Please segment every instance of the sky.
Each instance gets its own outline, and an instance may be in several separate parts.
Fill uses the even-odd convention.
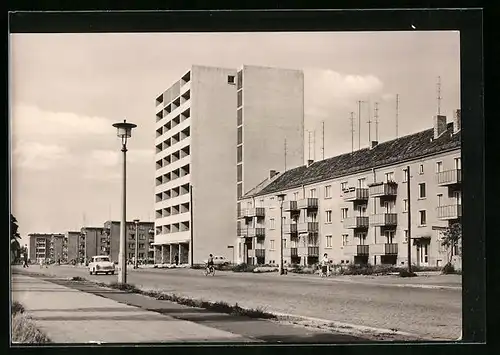
[[[352,151],[350,113],[358,114],[357,100],[366,101],[361,110],[361,147],[368,146],[368,118],[374,119],[374,103],[378,101],[378,141],[384,141],[396,138],[396,94],[399,94],[399,136],[431,128],[438,107],[437,92],[438,75],[441,77],[441,113],[452,119],[453,111],[460,107],[460,48],[458,32],[407,32],[205,33],[10,34],[11,208],[18,221],[23,241],[28,233],[61,233],[87,226],[102,226],[107,219],[120,220],[120,143],[112,124],[125,119],[138,125],[128,143],[127,166],[127,219],[154,220],[154,180],[155,98],[183,75],[192,64],[237,68],[244,64],[304,70],[305,110],[305,130],[312,131],[311,159],[322,160],[322,127],[324,122],[324,158]],[[304,158],[309,158],[308,134],[306,131]],[[354,147],[358,148],[358,129],[356,117]],[[375,127],[372,123],[371,140],[375,140]]]

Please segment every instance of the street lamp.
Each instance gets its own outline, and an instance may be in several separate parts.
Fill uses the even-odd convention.
[[[283,210],[283,204],[286,194],[278,194],[277,196],[280,202],[280,227],[281,225],[280,232],[280,261],[279,272],[280,276],[285,274],[284,270],[283,259]]]
[[[138,229],[139,219],[134,219],[133,221],[135,224],[135,250],[134,257],[135,255],[134,262],[134,269],[137,269],[138,267]]]
[[[119,260],[119,265],[118,282],[125,284],[126,282],[126,165],[127,139],[131,137],[131,132],[133,128],[137,127],[137,125],[131,123],[127,123],[125,119],[123,122],[113,124],[113,127],[117,128],[117,135],[121,140],[122,144],[123,160],[123,170],[122,201],[122,216],[120,226],[120,237]]]

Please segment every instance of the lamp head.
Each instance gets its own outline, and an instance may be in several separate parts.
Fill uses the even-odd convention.
[[[122,139],[122,142],[125,143],[127,139],[131,137],[131,132],[133,128],[137,127],[138,126],[132,123],[127,123],[125,119],[123,122],[121,122],[113,124],[113,127],[117,128],[117,136]]]

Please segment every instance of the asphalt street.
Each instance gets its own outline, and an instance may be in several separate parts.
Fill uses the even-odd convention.
[[[217,272],[215,276],[205,276],[202,270],[178,269],[140,269],[129,270],[127,282],[144,288],[161,290],[182,296],[213,301],[224,301],[232,304],[237,303],[243,307],[255,308],[259,307],[276,312],[316,318],[362,326],[395,330],[415,334],[430,339],[456,339],[461,335],[462,309],[462,293],[460,289],[436,289],[409,287],[390,287],[371,282],[339,282],[335,278],[323,279],[316,277],[302,277],[291,275],[280,276],[276,273],[265,274]],[[112,281],[117,279],[117,275],[88,275],[88,269],[68,266],[52,266],[42,269],[37,266],[31,266],[27,271],[42,272],[63,277],[80,276],[96,281]]]

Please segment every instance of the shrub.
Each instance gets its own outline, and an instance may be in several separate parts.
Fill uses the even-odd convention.
[[[24,313],[25,310],[23,305],[20,303],[16,301],[13,301],[11,305],[11,310],[12,316],[13,316],[19,313]]]
[[[399,271],[399,276],[402,277],[416,277],[417,275],[414,271],[410,272],[406,269],[404,269]]]
[[[456,273],[454,266],[450,263],[448,263],[442,268],[441,273],[444,274],[452,274]]]
[[[30,318],[23,314],[19,313],[12,317],[12,343],[30,343],[34,344],[49,343],[51,342],[49,338],[44,334],[38,330]]]
[[[190,267],[193,269],[205,269],[205,265],[201,264],[195,264]]]
[[[108,285],[108,286],[112,288],[131,293],[138,293],[142,292],[133,284],[123,283],[114,282]]]
[[[241,263],[243,264],[239,264],[232,267],[232,271],[235,272],[253,272],[253,270],[257,267],[253,265],[249,265],[245,263]]]
[[[86,279],[82,277],[78,276],[75,276],[71,278],[70,281],[86,281]]]

